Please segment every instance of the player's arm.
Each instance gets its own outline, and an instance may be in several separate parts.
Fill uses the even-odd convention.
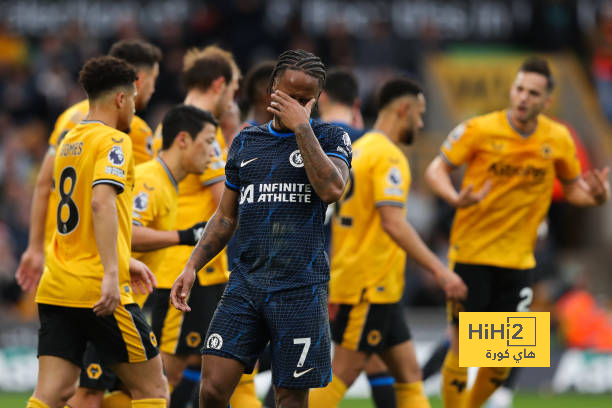
[[[425,173],[425,178],[431,189],[439,196],[452,206],[456,208],[467,207],[479,203],[486,195],[490,189],[491,185],[490,181],[486,182],[481,190],[477,192],[473,191],[474,186],[470,184],[458,193],[452,183],[450,175],[455,167],[446,161],[439,155],[429,165]]]
[[[609,168],[607,167],[602,170],[595,169],[587,172],[583,175],[572,181],[567,183],[561,183],[566,201],[576,206],[595,206],[604,204],[610,197],[610,185],[608,179]]]
[[[349,176],[349,171],[347,163],[337,157],[330,157],[324,152],[311,127],[309,122],[311,110],[315,102],[315,99],[310,100],[305,106],[281,91],[276,90],[272,96],[272,102],[268,110],[277,116],[284,125],[295,132],[297,143],[301,153],[308,179],[316,193],[324,202],[329,203],[337,201],[342,195]]]
[[[44,157],[37,179],[33,194],[30,216],[30,223],[28,247],[21,257],[20,264],[17,270],[16,277],[17,281],[24,290],[30,290],[36,287],[42,273],[44,266],[44,245],[46,220],[47,214],[49,197],[52,189],[52,185],[54,158],[54,155],[50,150]]]
[[[208,222],[200,239],[193,251],[183,271],[176,280],[173,285],[171,291],[171,299],[174,306],[178,309],[184,311],[189,311],[191,310],[187,304],[188,295],[191,288],[196,277],[196,273],[215,257],[227,244],[236,230],[238,223],[238,191],[225,187],[220,203],[212,217]]]
[[[91,204],[94,232],[96,243],[104,270],[104,276],[102,282],[101,299],[93,306],[93,311],[99,316],[109,315],[113,313],[120,300],[120,295],[118,277],[118,256],[117,249],[118,227],[118,217],[116,204],[117,192],[116,187],[110,184],[100,183],[93,187]]]
[[[465,298],[467,292],[467,288],[459,276],[444,266],[431,250],[427,247],[418,234],[410,224],[404,217],[404,212],[401,206],[384,205],[377,207],[380,215],[382,227],[385,232],[392,238],[394,242],[404,250],[408,256],[432,273],[433,276],[443,289],[448,299],[460,299]]]
[[[132,251],[144,252],[153,251],[177,245],[195,245],[201,236],[207,222],[200,222],[195,224],[191,227],[183,230],[157,230],[147,227],[134,224],[132,234]]]

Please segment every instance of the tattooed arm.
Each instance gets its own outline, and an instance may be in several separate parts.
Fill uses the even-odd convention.
[[[238,223],[238,192],[225,187],[221,200],[217,209],[206,225],[205,229],[202,236],[193,251],[183,271],[175,281],[171,290],[171,299],[174,306],[178,309],[184,311],[189,311],[191,310],[187,304],[188,295],[196,277],[196,273],[218,254],[227,244],[236,230]]]
[[[315,191],[324,202],[329,203],[337,201],[341,196],[343,192],[349,176],[349,170],[347,165],[342,159],[334,157],[327,156],[321,147],[309,123],[298,125],[295,130],[296,138],[304,163],[304,167],[308,178]]]

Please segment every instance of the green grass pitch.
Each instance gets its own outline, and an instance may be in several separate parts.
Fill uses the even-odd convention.
[[[596,395],[562,394],[564,395],[547,395],[528,393],[520,393],[515,396],[514,403],[514,408],[608,408],[612,407],[612,394]],[[5,408],[25,408],[27,399],[31,393],[0,393],[0,407]],[[340,404],[340,408],[375,408],[370,400],[346,399]],[[432,408],[443,408],[439,398],[430,398]]]

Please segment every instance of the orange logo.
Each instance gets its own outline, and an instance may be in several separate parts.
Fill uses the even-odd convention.
[[[199,333],[194,331],[195,332],[190,332],[186,337],[186,342],[188,346],[193,348],[197,347],[200,343],[201,341],[201,337]]]
[[[103,371],[100,365],[96,363],[93,363],[88,366],[86,371],[89,378],[95,380],[99,379],[103,372]]]
[[[370,346],[376,346],[381,342],[382,338],[381,332],[375,329],[369,332],[367,336],[367,341]]]

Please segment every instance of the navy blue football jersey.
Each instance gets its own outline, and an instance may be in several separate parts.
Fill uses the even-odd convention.
[[[226,186],[240,193],[239,202],[239,227],[237,233],[237,250],[232,276],[237,273],[250,284],[271,292],[317,284],[329,281],[329,262],[325,249],[324,230],[323,226],[327,204],[320,199],[309,182],[294,133],[279,133],[273,129],[271,123],[246,128],[235,137],[229,151],[226,166]],[[323,150],[327,155],[342,158],[350,168],[352,153],[349,135],[339,127],[317,121],[311,121],[312,128]]]

